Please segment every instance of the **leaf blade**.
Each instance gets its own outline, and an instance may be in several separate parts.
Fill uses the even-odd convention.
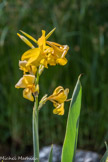
[[[48,162],[52,162],[53,158],[53,146],[52,144],[51,149],[49,156]]]
[[[70,105],[68,117],[66,131],[63,147],[62,152],[62,162],[67,162],[65,161],[72,162],[73,162],[75,154],[77,144],[78,130],[79,124],[79,120],[81,105],[82,88],[80,81],[80,77],[79,77],[77,82],[73,93],[72,98]]]
[[[106,144],[106,151],[103,156],[101,160],[99,161],[102,162],[108,162],[108,146]]]

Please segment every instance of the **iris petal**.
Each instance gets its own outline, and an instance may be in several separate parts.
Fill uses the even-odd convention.
[[[27,60],[32,57],[39,54],[40,53],[40,49],[38,48],[33,48],[35,49],[31,49],[27,51],[22,55],[21,60],[24,61],[22,60]]]
[[[53,113],[56,114],[60,115],[64,115],[64,103],[60,105],[53,110]]]
[[[15,88],[26,88],[28,81],[27,83],[27,79],[26,81],[24,77],[22,77],[17,83],[15,86]]]
[[[28,88],[27,88],[23,90],[23,97],[31,101],[34,101],[34,97],[32,95],[32,91]]]
[[[57,59],[56,63],[59,64],[63,66],[67,64],[68,60],[65,58],[61,58]]]

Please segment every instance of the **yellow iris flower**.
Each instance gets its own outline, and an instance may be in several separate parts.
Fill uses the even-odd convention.
[[[54,50],[50,47],[46,45],[46,41],[45,32],[46,31],[42,30],[42,36],[38,39],[37,43],[39,47],[37,48],[33,48],[27,51],[22,55],[21,59],[22,61],[27,60],[27,65],[25,66],[29,66],[31,64],[36,66],[37,67],[40,65],[45,65],[43,66],[47,68],[47,64],[46,57],[48,53],[52,53],[50,52]]]
[[[66,45],[60,45],[60,44],[48,41],[47,40],[55,30],[55,28],[52,30],[45,36],[45,32],[46,31],[42,30],[42,36],[37,40],[28,34],[22,31],[21,32],[27,37],[33,41],[38,45],[38,48],[35,48],[31,42],[26,38],[18,33],[18,35],[28,46],[32,48],[32,49],[29,50],[24,53],[21,58],[22,61],[26,60],[27,62],[26,66],[30,66],[31,63],[34,66],[39,67],[37,66],[42,65],[46,68],[48,68],[48,64],[52,66],[57,65],[55,64],[65,65],[67,63],[67,59],[65,58],[65,54],[66,56],[68,49],[69,51],[69,47]]]
[[[47,98],[47,100],[51,100],[49,101],[53,102],[53,104],[55,108],[53,111],[54,114],[63,115],[64,115],[64,102],[67,101],[68,101],[67,98],[69,91],[69,89],[68,88],[64,89],[62,86],[58,86],[54,91],[52,95]]]
[[[63,65],[62,66],[66,64],[67,63],[67,59],[65,57],[69,49],[69,46],[67,45],[61,45],[57,43],[53,42],[47,41],[47,44],[51,46],[53,49],[53,51],[52,55],[54,59],[53,58],[53,62],[55,62],[55,66],[57,64]],[[50,65],[50,61],[49,59],[49,63]]]
[[[35,76],[33,75],[24,75],[18,82],[15,86],[15,88],[24,88],[23,93],[23,97],[31,101],[34,101],[33,93],[36,93],[37,91],[37,89],[35,85]]]
[[[35,75],[37,70],[36,66],[31,65],[27,66],[25,65],[27,65],[27,61],[25,60],[23,61],[19,61],[19,66],[21,71],[22,70],[24,72],[24,76],[27,72],[34,75]]]
[[[56,64],[65,65],[67,62],[66,55],[69,49],[70,48],[66,45],[61,45],[57,43],[48,41],[47,40],[52,34],[55,30],[55,28],[52,30],[46,35],[44,30],[42,30],[42,36],[37,40],[28,34],[22,31],[19,31],[25,36],[23,36],[18,33],[17,34],[31,49],[27,51],[22,55],[21,60],[20,62],[19,60],[19,66],[22,71],[23,69],[24,74],[23,76],[18,82],[15,86],[17,88],[24,88],[23,93],[23,97],[31,101],[34,101],[34,96],[38,95],[39,91],[39,87],[38,83],[36,86],[35,80],[36,80],[35,76],[38,66],[39,68],[39,75],[41,75],[41,74],[44,69],[45,68],[43,67],[48,68],[48,65],[55,66]],[[43,104],[45,104],[48,100],[52,102],[53,102],[54,107],[55,107],[53,111],[54,114],[63,115],[64,113],[64,102],[70,100],[67,100],[68,92],[69,94],[69,88],[65,89],[61,86],[59,86],[54,90],[53,94],[48,97],[46,95],[42,98],[40,102],[39,109],[41,108]],[[28,38],[38,45],[38,47],[36,47],[26,38]],[[27,76],[26,73],[29,73]]]

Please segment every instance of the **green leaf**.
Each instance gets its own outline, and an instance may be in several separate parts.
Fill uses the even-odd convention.
[[[53,154],[53,146],[52,144],[51,149],[48,162],[52,162],[53,156],[52,152]]]
[[[80,75],[79,77],[75,87],[72,97],[72,99],[70,105],[68,117],[66,131],[63,147],[62,152],[62,162],[73,162],[74,160],[76,149],[77,144],[78,130],[79,124],[79,120],[81,105],[82,88],[80,81]]]
[[[107,149],[105,153],[100,161],[101,162],[108,162],[108,146],[106,144],[106,149]]]

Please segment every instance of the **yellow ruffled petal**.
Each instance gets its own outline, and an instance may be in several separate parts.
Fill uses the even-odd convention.
[[[66,96],[67,97],[69,93],[69,89],[67,87],[64,91],[64,93]]]
[[[36,66],[31,66],[31,70],[32,68],[31,73],[33,73],[35,75],[37,71],[37,70]]]
[[[57,94],[64,90],[65,89],[61,86],[59,86],[54,90],[53,95]]]
[[[58,102],[59,103],[63,103],[67,98],[67,97],[64,93],[64,92],[61,93],[57,95],[53,96],[52,97],[51,99],[53,103],[53,100]]]
[[[15,88],[26,88],[26,87],[28,83],[27,81],[23,76],[17,83],[15,86]]]
[[[62,86],[58,86],[54,91],[52,95],[50,95],[47,99],[53,102],[54,104],[56,102],[60,104],[63,103],[65,102],[63,101],[66,101],[69,91],[69,89],[65,89],[64,91],[64,88]]]
[[[22,55],[21,60],[24,61],[22,60],[27,60],[36,55],[39,55],[40,53],[40,49],[38,48],[33,48],[35,49],[31,49],[27,51]]]
[[[31,85],[34,84],[35,78],[35,76],[33,75],[24,75],[18,82],[15,86],[15,88],[25,88],[29,85],[27,84]]]
[[[27,65],[27,61],[25,60],[23,61],[19,61],[19,66],[21,71],[22,69],[25,75],[26,72],[30,72],[28,73],[35,75],[37,70],[36,66],[31,65],[29,66],[25,66]]]
[[[25,81],[26,79],[27,84],[32,85],[34,84],[35,80],[35,76],[33,75],[24,75],[23,77]]]
[[[35,55],[29,59],[26,66],[29,66],[31,64],[36,66],[36,67],[40,65],[41,56],[38,54],[39,55]]]
[[[31,101],[34,101],[34,96],[33,98],[32,91],[28,88],[27,88],[23,90],[23,97]]]
[[[57,64],[59,64],[63,66],[67,64],[68,60],[65,58],[58,58],[56,61]]]
[[[23,61],[19,61],[19,67],[25,67],[27,63],[27,61],[25,60]]]
[[[56,65],[56,57],[50,53],[49,55],[48,53],[47,60],[47,61],[49,65],[54,66]]]
[[[57,56],[59,52],[60,56],[63,52],[63,46],[57,43],[53,42],[47,41],[48,46],[49,44],[54,50],[56,55],[57,53]]]
[[[23,61],[19,61],[19,66],[21,71],[22,69],[24,73],[25,75],[25,73],[30,71],[30,67],[26,67],[27,61],[25,60]]]
[[[55,52],[56,54],[57,52],[57,56],[58,54],[61,58],[65,57],[65,56],[67,53],[69,49],[69,46],[67,45],[61,45],[57,43],[48,41],[45,42],[52,47],[53,47],[53,48]]]
[[[48,59],[48,64],[51,66],[55,66],[56,65],[56,61],[51,59]]]
[[[46,59],[42,59],[40,62],[40,64],[44,66],[46,68],[48,68],[47,64],[47,60]]]
[[[64,103],[59,105],[53,110],[53,113],[59,115],[64,115]]]

